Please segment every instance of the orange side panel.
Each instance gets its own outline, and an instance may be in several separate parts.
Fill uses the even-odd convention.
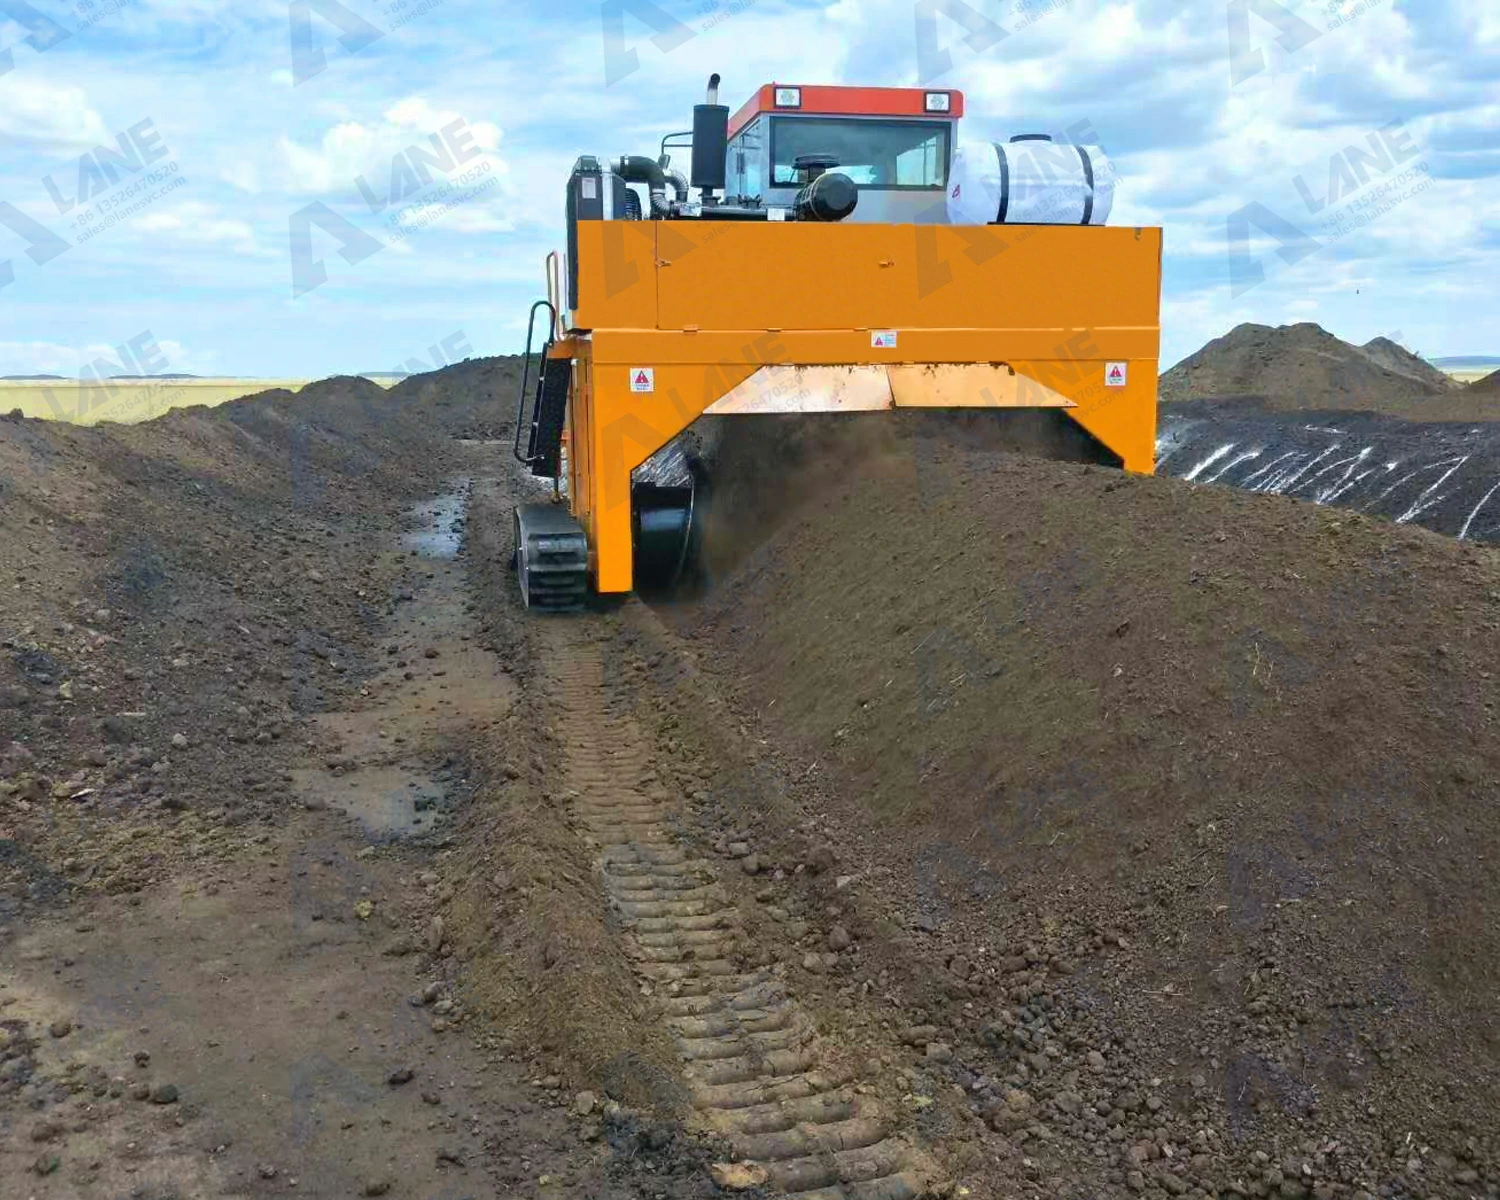
[[[656,221],[578,221],[579,295],[572,326],[583,331],[604,328],[649,328],[657,325],[656,250]]]
[[[878,329],[1063,330],[1125,328],[1157,330],[1160,229],[1119,228],[881,225],[758,222],[734,223],[657,222],[660,270],[658,317],[660,328],[745,329]]]
[[[693,422],[712,401],[736,386],[758,368],[750,364],[682,364],[653,367],[653,391],[632,391],[631,376],[645,364],[619,361],[630,353],[629,334],[597,334],[592,340],[590,370],[592,418],[587,430],[590,473],[585,487],[572,493],[574,511],[589,532],[596,589],[603,593],[628,592],[632,586],[631,471]]]

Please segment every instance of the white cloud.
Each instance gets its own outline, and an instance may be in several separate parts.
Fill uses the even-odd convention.
[[[82,355],[78,348],[40,341],[28,342],[9,341],[0,343],[0,375],[39,374],[76,375]]]
[[[178,373],[209,374],[215,370],[213,354],[191,351],[175,340],[157,339],[146,330],[138,330],[118,343],[96,342],[81,347],[43,341],[25,342],[0,342],[0,375],[56,375],[71,379],[89,376],[107,377],[112,374],[153,373]]]
[[[136,218],[137,227],[149,233],[188,244],[218,246],[228,250],[251,251],[255,249],[254,229],[245,221],[221,217],[210,205],[189,200],[169,209],[147,212]]]
[[[92,107],[84,90],[72,85],[57,86],[34,73],[15,69],[0,76],[0,137],[31,144],[45,154],[81,153],[109,138],[109,130],[100,114]]]
[[[393,338],[425,345],[454,326],[411,331],[403,315],[437,308],[492,314],[476,350],[516,349],[516,323],[541,289],[541,255],[563,244],[563,187],[577,154],[655,153],[661,134],[687,127],[710,70],[724,72],[723,99],[734,108],[766,81],[913,85],[919,73],[912,0],[722,0],[715,11],[681,0],[670,7],[694,35],[670,53],[653,44],[651,30],[626,14],[626,46],[638,55],[639,69],[606,88],[600,23],[541,6],[498,8],[486,0],[448,0],[354,55],[339,47],[335,27],[315,16],[315,38],[328,55],[326,71],[293,87],[285,0],[139,0],[48,54],[19,50],[16,70],[0,78],[0,197],[64,234],[70,231],[39,181],[136,120],[152,116],[180,164],[186,188],[40,269],[0,227],[0,257],[14,260],[18,279],[3,295],[12,345],[51,347],[116,338],[125,306],[180,346],[222,345],[225,369],[258,374],[368,368],[385,360]],[[967,92],[966,137],[994,138],[1090,123],[1120,171],[1113,221],[1165,227],[1164,366],[1242,319],[1276,324],[1310,314],[1344,337],[1403,329],[1429,353],[1496,352],[1493,279],[1500,266],[1500,108],[1495,94],[1500,8],[1468,0],[1366,0],[1363,12],[1292,54],[1268,22],[1252,17],[1251,35],[1266,68],[1231,88],[1224,4],[1155,0],[1070,0],[1052,5],[969,0],[1010,32],[980,53],[964,44],[965,29],[940,16],[936,37],[953,64],[934,84]],[[1400,118],[1433,166],[1434,185],[1314,257],[1290,266],[1275,257],[1276,241],[1258,233],[1250,249],[1265,258],[1266,282],[1237,299],[1228,292],[1226,217],[1258,201],[1319,236],[1323,214],[1309,211],[1293,180],[1325,194],[1331,156]],[[392,205],[373,213],[354,182],[362,176],[378,202],[390,195],[392,158],[462,116],[498,187],[438,216],[438,182],[401,200],[430,225],[391,243]],[[386,251],[353,265],[320,233],[329,286],[291,301],[288,215],[318,199],[386,243]],[[1283,0],[1327,26],[1327,0]],[[378,3],[359,9],[381,23]]]
[[[315,144],[303,144],[290,137],[282,137],[277,144],[281,160],[280,184],[287,192],[314,195],[354,191],[356,179],[364,178],[377,194],[386,195],[393,170],[407,170],[392,163],[414,146],[423,152],[459,162],[493,162],[503,134],[498,126],[486,120],[471,120],[457,110],[434,107],[426,98],[406,97],[384,109],[379,119],[368,123],[352,120],[342,121],[327,129]]]

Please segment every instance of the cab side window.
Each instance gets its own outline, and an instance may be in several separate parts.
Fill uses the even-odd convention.
[[[756,119],[743,131],[738,141],[738,149],[735,155],[734,165],[739,181],[739,194],[748,197],[762,196],[764,191],[763,168],[764,145],[763,140],[764,121]]]

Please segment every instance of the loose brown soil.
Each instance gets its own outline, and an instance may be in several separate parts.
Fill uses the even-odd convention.
[[[551,622],[522,611],[507,566],[510,505],[547,492],[516,474],[506,443],[516,364],[487,359],[382,389],[347,379],[119,430],[0,421],[0,567],[13,582],[0,615],[0,1195],[70,1196],[755,1197],[787,1190],[811,1200],[1144,1196],[1500,1197],[1496,896],[1500,562],[1492,551],[1299,503],[1012,456],[1002,446],[1069,452],[1046,431],[916,417],[814,423],[741,417],[718,430],[708,593],[670,608],[630,602]]]
[[[689,1196],[711,1186],[701,1156],[677,1129],[606,1100],[579,1103],[563,1057],[533,1042],[517,1008],[490,1010],[457,933],[471,903],[453,820],[484,801],[482,766],[514,712],[519,688],[482,629],[456,559],[473,478],[507,460],[507,446],[457,442],[451,436],[508,432],[515,364],[483,361],[383,390],[362,380],[338,380],[128,427],[74,428],[27,420],[0,422],[0,567],[7,582],[0,619],[0,1196],[56,1197],[366,1196]]]
[[[1496,1170],[1500,1053],[1494,863],[1500,844],[1496,661],[1500,661],[1500,556],[1428,534],[1287,501],[999,455],[917,436],[901,452],[849,457],[821,491],[740,562],[702,603],[670,615],[806,813],[827,825],[860,889],[859,938],[906,930],[922,953],[880,960],[929,998],[935,1024],[960,1047],[955,1082],[989,1079],[972,1103],[1049,1169],[1103,1191],[1128,1182],[1127,1149],[1147,1145],[1146,1185],[1340,1195],[1340,1187],[1426,1195],[1477,1195]],[[1004,1109],[1007,1088],[1025,1091],[1026,1121]],[[1192,1163],[1160,1161],[1168,1142]]]

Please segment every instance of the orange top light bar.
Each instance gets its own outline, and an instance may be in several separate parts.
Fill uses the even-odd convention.
[[[773,83],[761,86],[750,100],[732,116],[729,126],[729,137],[734,137],[754,118],[764,113],[884,117],[904,117],[955,120],[963,116],[963,93],[955,89],[894,88],[826,85],[812,86]],[[776,104],[777,92],[792,89],[800,94],[800,105]],[[927,96],[948,96],[948,106],[944,111],[928,108]]]

